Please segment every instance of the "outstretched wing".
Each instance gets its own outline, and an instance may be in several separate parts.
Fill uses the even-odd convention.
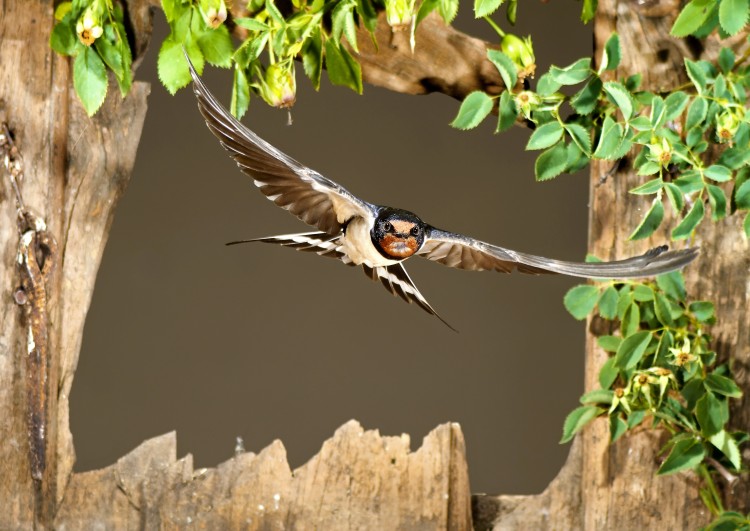
[[[277,244],[300,251],[313,252],[321,256],[326,256],[336,258],[348,265],[354,265],[344,251],[339,241],[341,235],[333,235],[323,232],[310,232],[304,233],[291,234],[257,238],[228,242],[227,246],[245,243],[256,242]]]
[[[436,317],[452,330],[457,331],[448,323],[435,311],[416,287],[401,263],[388,266],[381,266],[373,268],[363,264],[363,268],[366,276],[373,280],[380,280],[384,287],[394,295],[400,296],[403,300],[409,303],[413,302],[428,313]]]
[[[336,183],[289,157],[266,142],[239,122],[220,104],[198,76],[188,58],[189,64],[199,108],[210,130],[218,139],[243,172],[252,178],[263,194],[279,206],[289,211],[303,221],[329,234],[338,234],[345,223],[353,217],[358,216],[366,217],[374,215],[374,206],[358,198]]]
[[[451,267],[470,270],[493,270],[506,273],[516,270],[520,272],[534,274],[555,273],[587,278],[635,278],[651,276],[676,270],[685,266],[696,258],[699,252],[698,247],[669,252],[666,245],[654,248],[642,255],[618,261],[584,263],[570,262],[551,259],[510,250],[461,235],[429,227],[424,244],[417,254],[426,258]]]

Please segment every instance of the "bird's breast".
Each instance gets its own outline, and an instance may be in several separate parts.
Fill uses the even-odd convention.
[[[383,256],[378,250],[373,243],[370,233],[372,221],[360,217],[356,217],[347,224],[345,235],[343,237],[343,246],[346,253],[354,264],[359,265],[364,264],[370,267],[376,267],[392,265],[397,263],[403,259],[396,257],[389,259]]]
[[[403,259],[412,256],[418,249],[418,242],[416,238],[412,236],[405,237],[392,234],[385,234],[378,242],[382,250],[388,255],[396,259]]]

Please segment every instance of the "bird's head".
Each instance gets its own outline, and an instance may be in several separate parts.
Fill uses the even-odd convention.
[[[371,232],[371,238],[374,245],[383,256],[390,259],[400,260],[410,257],[422,247],[425,238],[426,224],[417,216],[410,212],[398,209],[385,208],[378,214]]]

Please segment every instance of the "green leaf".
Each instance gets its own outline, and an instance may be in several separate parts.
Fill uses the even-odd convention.
[[[235,18],[234,21],[237,25],[248,30],[262,32],[269,31],[270,27],[266,24],[260,21],[253,18],[248,18],[243,17],[239,18]]]
[[[679,214],[684,206],[684,197],[682,193],[678,187],[672,183],[665,183],[665,189],[668,198],[675,214]]]
[[[589,158],[591,154],[591,141],[590,134],[588,129],[576,123],[567,123],[563,126],[573,141],[584,154]]]
[[[735,192],[734,197],[735,204],[737,209],[750,209],[750,178],[744,182],[737,188]]]
[[[709,438],[710,442],[728,458],[733,467],[738,471],[741,467],[741,456],[737,442],[724,429]]]
[[[725,182],[730,180],[732,176],[732,172],[729,168],[717,164],[713,164],[704,170],[704,175],[709,178],[715,181],[720,182]]]
[[[567,168],[568,160],[568,154],[564,142],[559,143],[543,152],[538,156],[535,162],[535,176],[537,181],[542,181],[551,179],[561,174]]]
[[[633,101],[630,94],[622,84],[618,82],[608,82],[604,84],[604,92],[608,95],[610,100],[619,108],[625,120],[629,120],[633,112]]]
[[[605,45],[599,70],[600,75],[604,70],[616,70],[619,65],[621,58],[621,52],[620,48],[619,37],[617,33],[612,33],[606,42]]]
[[[599,290],[597,286],[589,285],[579,285],[570,289],[566,294],[564,298],[564,305],[568,312],[577,320],[583,320],[592,312],[599,298]]]
[[[684,37],[698,30],[705,22],[711,14],[712,10],[716,3],[716,0],[693,0],[685,6],[675,22],[671,30],[671,34],[676,37]]]
[[[673,324],[673,320],[671,314],[669,302],[661,292],[655,292],[654,307],[656,316],[660,323],[667,327],[671,326]]]
[[[226,26],[222,24],[215,29],[209,30],[205,32],[198,38],[197,43],[207,62],[212,65],[223,68],[227,68],[231,67],[232,61],[232,55],[234,50],[230,35]]]
[[[687,73],[693,84],[696,88],[699,94],[702,94],[706,89],[707,79],[704,71],[698,62],[695,62],[685,58],[684,61]]]
[[[708,109],[708,103],[705,98],[698,96],[693,100],[688,109],[686,121],[686,128],[690,129],[704,121],[706,117]]]
[[[509,0],[506,12],[506,18],[511,25],[515,25],[517,17],[517,6],[518,0]]]
[[[677,301],[684,301],[686,297],[686,292],[684,278],[681,272],[677,271],[673,271],[673,272],[662,274],[656,277],[657,286],[664,292],[673,299]]]
[[[585,24],[592,20],[596,12],[598,0],[583,0],[581,16],[581,20]]]
[[[450,24],[455,18],[457,14],[459,7],[459,0],[440,0],[438,5],[440,14],[446,24]]]
[[[605,319],[614,320],[617,315],[617,307],[618,295],[616,289],[612,286],[608,286],[601,294],[596,305],[598,306],[600,315]]]
[[[702,201],[698,199],[685,217],[672,232],[670,237],[674,240],[684,239],[691,235],[695,229],[702,220],[704,216],[704,206]]]
[[[734,66],[735,62],[735,55],[732,49],[727,47],[722,47],[719,54],[718,59],[718,63],[721,69],[724,74],[728,74]]]
[[[580,397],[579,402],[584,405],[587,404],[605,404],[610,405],[612,402],[614,396],[614,392],[608,389],[596,389],[598,390],[593,390],[586,393]]]
[[[747,0],[722,0],[719,4],[719,19],[722,29],[730,36],[735,34],[741,30],[747,22],[748,18],[748,10],[750,6]]]
[[[666,121],[673,120],[677,117],[682,114],[689,101],[689,96],[683,91],[672,92],[665,100],[666,112]]]
[[[597,343],[599,347],[608,352],[615,353],[619,347],[622,340],[619,336],[605,335],[597,338]]]
[[[643,302],[650,301],[654,300],[654,290],[647,285],[638,283],[634,285],[633,290],[634,301]]]
[[[581,90],[574,95],[570,101],[571,106],[581,115],[588,115],[595,109],[599,98],[603,89],[603,83],[599,77],[592,77]]]
[[[326,67],[329,79],[333,85],[337,85],[346,86],[361,94],[363,90],[361,68],[359,64],[344,47],[331,39],[327,39],[324,46]]]
[[[664,185],[664,182],[660,176],[659,178],[649,181],[635,188],[630,190],[629,193],[639,195],[648,195],[653,194],[661,190]]]
[[[746,237],[750,239],[750,212],[748,212],[748,213],[745,217],[743,223],[743,229]]]
[[[615,381],[619,373],[619,369],[615,365],[615,357],[609,357],[600,370],[599,377],[599,381],[600,385],[604,388],[610,388]]]
[[[481,18],[491,14],[498,9],[503,2],[503,0],[474,0],[474,6],[475,18]]]
[[[498,70],[507,89],[511,89],[514,88],[517,82],[517,68],[514,62],[504,53],[498,50],[493,50],[491,49],[486,52],[488,58]]]
[[[689,304],[689,309],[695,316],[699,321],[705,323],[709,321],[714,317],[715,313],[715,308],[713,303],[709,301],[696,301]]]
[[[736,383],[731,379],[721,375],[713,373],[709,373],[704,380],[704,384],[707,389],[721,395],[734,398],[740,398],[743,393]]]
[[[653,234],[662,222],[664,215],[664,208],[661,198],[655,197],[651,207],[637,227],[629,237],[630,240],[637,240],[646,238]]]
[[[250,95],[248,80],[242,68],[235,66],[234,73],[232,95],[230,107],[230,113],[239,119],[246,113],[249,107]]]
[[[549,73],[553,78],[554,80],[562,85],[573,85],[581,82],[587,79],[591,74],[591,58],[583,58],[564,68],[553,66],[550,67]]]
[[[615,358],[615,365],[619,368],[625,370],[631,369],[636,366],[644,354],[652,338],[652,331],[644,330],[635,333],[625,338],[618,349]]]
[[[543,97],[552,95],[560,89],[561,85],[548,73],[541,76],[538,80],[536,90],[539,95]]]
[[[593,156],[597,158],[610,160],[614,158],[623,139],[623,129],[622,125],[616,122],[608,115],[604,120],[602,129],[596,149]]]
[[[173,95],[179,89],[187,85],[191,80],[187,62],[183,53],[181,43],[177,42],[170,38],[166,38],[163,42],[159,52],[157,67],[159,79],[168,91]],[[200,72],[196,64],[196,71]]]
[[[603,410],[595,406],[588,405],[590,406],[581,406],[575,409],[566,417],[563,428],[563,435],[560,444],[563,444],[568,442],[587,424],[602,412]]]
[[[622,319],[621,328],[622,334],[626,337],[632,335],[638,330],[641,319],[640,312],[640,306],[632,302],[626,309]]]
[[[750,150],[737,145],[733,147],[725,149],[718,160],[717,163],[728,167],[735,170],[747,165],[750,160]]]
[[[680,189],[683,194],[688,194],[702,190],[704,186],[702,178],[699,172],[694,170],[685,171],[682,176],[674,181],[674,184]]]
[[[74,62],[73,71],[73,81],[76,92],[87,114],[91,116],[98,110],[103,103],[107,92],[107,78],[106,69],[103,61],[96,53],[94,49],[90,47],[85,47],[82,52],[77,55]]]
[[[65,55],[72,55],[76,47],[77,38],[72,24],[67,21],[58,22],[53,28],[50,38],[50,45],[52,49],[58,53]]]
[[[342,35],[344,35],[354,51],[358,53],[359,51],[357,46],[356,31],[353,12],[355,6],[355,2],[345,1],[341,1],[334,8],[331,14],[332,26],[332,38],[337,41],[341,40]]]
[[[722,430],[725,420],[723,417],[723,406],[720,400],[711,392],[708,392],[696,402],[696,416],[701,428],[701,432],[705,437],[709,437],[717,433]]]
[[[618,415],[613,415],[615,416],[610,416],[610,442],[613,443],[619,439],[628,429],[627,423]]]
[[[528,141],[525,150],[537,150],[547,148],[557,143],[562,137],[564,130],[561,124],[557,121],[553,121],[540,126],[534,130]]]
[[[712,211],[712,221],[717,221],[724,218],[726,216],[727,208],[727,203],[726,196],[723,190],[716,185],[708,184],[706,187],[709,197],[709,201]]]
[[[493,99],[488,95],[481,91],[474,91],[468,95],[461,104],[458,114],[451,124],[452,127],[464,130],[475,128],[489,115],[493,107]]]
[[[701,463],[705,456],[705,450],[700,442],[692,438],[688,438],[679,441],[675,444],[667,458],[656,473],[659,475],[666,475],[676,473],[681,471],[695,468]]]
[[[501,94],[499,102],[498,113],[498,124],[496,132],[502,132],[508,129],[514,125],[518,116],[519,112],[516,106],[513,98],[509,91],[506,90]]]
[[[309,38],[304,44],[301,52],[304,71],[312,83],[315,90],[319,89],[323,63],[323,59],[322,40],[320,34],[320,30],[316,29],[311,34]]]
[[[659,96],[655,96],[651,102],[651,110],[650,115],[647,121],[654,129],[662,126],[666,120],[667,107],[664,99]],[[639,118],[645,118],[645,116],[640,116],[631,122],[631,126],[635,127],[635,125]],[[648,127],[639,128],[644,130],[649,128]]]

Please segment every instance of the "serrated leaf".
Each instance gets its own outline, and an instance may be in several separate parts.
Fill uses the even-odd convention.
[[[661,199],[657,196],[654,200],[651,207],[637,227],[629,237],[628,240],[637,240],[646,238],[652,235],[662,222],[664,215],[664,207]]]
[[[477,127],[490,113],[493,107],[493,99],[488,95],[481,91],[474,91],[467,96],[461,104],[458,114],[450,125],[455,128],[465,130]]]
[[[712,392],[708,392],[696,402],[696,416],[701,428],[701,432],[705,437],[709,437],[717,433],[722,430],[725,421],[722,417],[723,410],[723,406],[721,402]]]
[[[226,26],[222,24],[215,29],[210,29],[201,34],[197,41],[197,43],[206,61],[212,65],[223,68],[229,68],[232,63],[232,55],[234,50],[230,35]]]
[[[587,404],[611,404],[614,396],[614,392],[608,389],[596,389],[586,393],[580,397],[579,402],[584,405]]]
[[[737,442],[733,439],[731,435],[724,430],[722,430],[709,438],[710,442],[728,458],[733,467],[738,471],[741,467],[741,456]]]
[[[748,18],[748,10],[750,6],[748,0],[722,0],[719,4],[719,19],[722,29],[730,36],[735,34],[741,30],[747,22]]]
[[[629,193],[637,195],[648,195],[653,194],[661,190],[665,183],[664,182],[661,177],[659,177],[630,190]]]
[[[631,369],[636,366],[643,356],[652,338],[652,331],[644,330],[630,335],[623,340],[615,356],[615,365],[619,368],[625,370]]]
[[[605,44],[601,64],[599,70],[600,75],[604,70],[616,70],[619,65],[621,59],[621,55],[619,39],[619,35],[616,33],[612,33]]]
[[[440,14],[446,24],[451,24],[455,18],[457,14],[459,7],[459,0],[440,0],[438,5]]]
[[[589,158],[591,154],[591,140],[589,130],[577,123],[568,123],[563,126],[573,141],[584,154]]]
[[[725,182],[730,180],[732,176],[732,172],[729,168],[717,164],[713,164],[704,170],[704,175],[709,178],[715,181],[720,182]]]
[[[711,320],[715,315],[715,311],[714,304],[709,301],[695,301],[690,304],[689,307],[690,310],[700,322],[707,322]]]
[[[613,120],[610,116],[606,116],[603,123],[602,129],[596,149],[593,156],[602,159],[613,159],[622,141],[623,133],[623,129],[621,125]]]
[[[670,237],[674,240],[684,239],[691,235],[702,220],[704,216],[704,206],[702,200],[697,200],[693,206],[685,217],[672,232]]]
[[[622,340],[619,336],[605,335],[597,338],[597,343],[599,347],[608,352],[615,353],[619,347]],[[607,386],[601,385],[604,387],[609,387]]]
[[[627,432],[628,426],[626,422],[618,415],[610,416],[610,442],[613,443],[619,439],[623,434]]]
[[[598,287],[591,285],[579,285],[570,289],[566,294],[564,298],[564,305],[568,312],[577,320],[583,320],[592,312],[599,298],[599,291]]]
[[[674,214],[679,214],[684,206],[684,198],[683,194],[677,186],[672,183],[666,183],[664,188],[673,210]]]
[[[690,170],[683,173],[684,174],[673,182],[683,194],[688,194],[699,191],[703,189],[703,180],[699,172],[694,170]]]
[[[325,61],[329,79],[333,85],[337,85],[346,86],[361,94],[363,90],[361,68],[359,64],[346,49],[331,39],[327,39],[324,46],[325,52]]]
[[[718,59],[718,63],[721,69],[724,74],[728,74],[734,66],[735,62],[735,55],[732,49],[727,47],[722,47],[719,54]]]
[[[591,58],[582,58],[568,66],[561,68],[554,65],[550,67],[549,73],[555,81],[563,85],[573,85],[581,82],[587,79],[591,74]]]
[[[740,147],[740,144],[733,147],[725,149],[719,158],[717,164],[723,165],[735,170],[747,165],[750,161],[750,150],[745,147]]]
[[[537,181],[543,181],[551,179],[559,175],[566,170],[568,162],[568,154],[564,141],[559,143],[541,153],[537,158],[535,162],[535,176]]]
[[[232,115],[239,119],[246,113],[249,107],[250,95],[249,84],[244,71],[236,66],[234,70],[234,74],[230,111]]]
[[[627,308],[623,316],[621,324],[621,332],[625,337],[632,335],[638,330],[641,319],[640,312],[640,306],[632,302]]]
[[[676,37],[684,37],[695,32],[703,25],[711,14],[712,10],[716,3],[716,0],[691,0],[683,9],[675,21],[670,33]]]
[[[537,82],[536,91],[538,95],[544,97],[552,95],[556,92],[561,88],[561,84],[556,81],[549,73],[546,73],[541,76]]]
[[[684,278],[680,271],[673,271],[673,272],[662,274],[656,277],[657,286],[668,295],[676,301],[684,301],[686,297],[686,292]]]
[[[598,0],[583,0],[582,6],[581,17],[582,22],[585,24],[592,20],[596,12]]]
[[[599,77],[592,77],[581,90],[574,95],[570,101],[571,106],[581,115],[588,115],[595,109],[599,98],[603,89],[603,83]]]
[[[322,41],[319,29],[315,29],[303,46],[301,53],[302,57],[303,67],[305,73],[311,81],[315,90],[319,90],[323,61],[323,56]]]
[[[73,79],[75,90],[87,114],[91,116],[100,108],[104,101],[107,91],[107,78],[106,69],[103,61],[91,47],[85,47],[75,58],[73,68]]]
[[[745,217],[743,223],[743,229],[745,236],[745,237],[750,238],[750,212],[748,212],[748,213]]]
[[[673,120],[683,112],[689,101],[689,96],[683,91],[672,92],[665,100],[666,112],[666,121]]]
[[[189,83],[191,78],[187,62],[183,53],[181,44],[167,37],[163,42],[159,52],[157,67],[158,77],[167,90],[172,94]],[[197,65],[194,64],[196,71],[200,72]]]
[[[542,125],[535,129],[529,139],[525,149],[528,150],[538,150],[547,148],[557,143],[562,137],[564,130],[561,124],[557,121],[553,121]]]
[[[706,89],[707,81],[705,73],[703,69],[698,63],[685,58],[684,61],[687,73],[693,84],[696,88],[699,94],[702,94]]]
[[[603,410],[594,406],[581,406],[573,410],[566,418],[563,427],[563,435],[560,444],[563,444],[569,441],[587,424],[602,412]]]
[[[750,179],[744,182],[735,190],[734,197],[734,201],[737,209],[750,209]]]
[[[657,319],[662,324],[667,327],[671,326],[673,324],[673,320],[671,314],[669,302],[666,298],[665,295],[660,292],[655,292],[654,308]]]
[[[65,55],[72,55],[76,47],[77,39],[72,24],[67,21],[58,22],[53,28],[50,38],[50,47],[58,53]]]
[[[619,369],[615,365],[615,357],[611,357],[603,364],[598,377],[600,385],[604,388],[610,388],[617,378],[619,373]]]
[[[601,294],[597,303],[600,315],[605,319],[614,320],[617,314],[617,306],[618,296],[617,292],[613,286],[608,286]]]
[[[724,191],[716,185],[708,184],[706,187],[709,197],[709,202],[711,207],[712,213],[711,217],[714,222],[722,219],[726,216],[727,208],[727,200]]]
[[[681,440],[675,444],[667,458],[656,473],[659,475],[666,475],[676,473],[684,470],[693,469],[701,463],[705,456],[705,450],[700,442],[692,438]]]
[[[611,100],[620,110],[625,120],[629,120],[633,112],[633,101],[630,94],[622,84],[618,82],[608,82],[604,84],[604,90]]]
[[[642,302],[650,301],[654,300],[654,290],[647,285],[638,283],[633,286],[633,296],[635,301]]]
[[[251,18],[242,17],[240,18],[235,18],[234,21],[237,25],[248,30],[262,32],[269,31],[270,27],[266,24],[258,20]]]
[[[514,62],[504,53],[502,51],[489,49],[486,54],[488,58],[498,70],[507,89],[511,89],[514,88],[517,82],[517,68]]]
[[[715,373],[709,373],[704,380],[704,384],[707,389],[721,395],[734,398],[739,398],[743,395],[742,391],[736,383],[731,379]]]
[[[708,109],[708,103],[705,98],[698,96],[693,100],[688,109],[686,121],[686,129],[690,129],[704,121],[706,117]]]
[[[514,125],[518,116],[519,112],[515,104],[513,97],[509,91],[504,91],[500,97],[498,109],[498,124],[496,132],[502,132],[508,129]]]
[[[487,16],[491,14],[498,9],[503,2],[503,0],[474,0],[474,6],[475,18],[481,18]]]

